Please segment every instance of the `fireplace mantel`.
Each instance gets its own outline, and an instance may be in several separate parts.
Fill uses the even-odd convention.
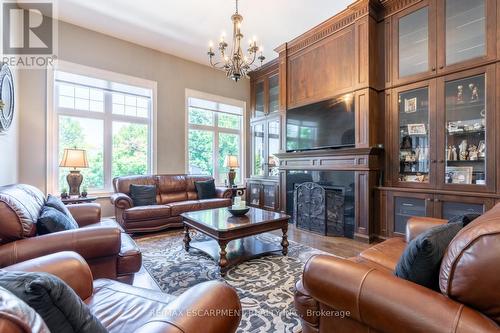
[[[280,162],[279,168],[282,170],[342,170],[368,171],[379,171],[382,167],[382,159],[383,149],[374,147],[372,148],[351,148],[329,149],[316,150],[292,152],[282,152],[275,154]]]

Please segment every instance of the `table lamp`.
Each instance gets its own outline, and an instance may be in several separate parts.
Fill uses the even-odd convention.
[[[66,178],[68,183],[69,189],[69,195],[80,195],[80,187],[82,183],[83,179],[83,175],[75,168],[89,168],[86,151],[82,149],[72,148],[65,148],[62,159],[59,166],[62,167],[69,167],[74,169],[70,171]]]
[[[229,169],[228,176],[229,186],[232,187],[236,184],[234,184],[236,173],[234,169],[239,167],[238,158],[237,156],[233,155],[227,155],[224,162],[224,167],[230,168]]]

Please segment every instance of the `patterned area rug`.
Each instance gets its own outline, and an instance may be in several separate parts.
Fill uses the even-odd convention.
[[[305,262],[313,255],[325,252],[291,241],[288,249],[288,253],[286,257],[280,254],[266,256],[248,261],[230,269],[224,278],[220,277],[217,265],[214,260],[202,252],[192,249],[187,253],[183,247],[183,236],[181,230],[166,234],[136,239],[137,244],[141,249],[143,256],[143,264],[164,292],[175,295],[179,295],[192,286],[205,281],[214,280],[224,281],[235,288],[239,295],[243,309],[243,315],[238,332],[301,332],[300,322],[293,305],[293,296],[295,283],[301,276]],[[277,244],[281,241],[281,237],[266,233],[259,236],[260,240]],[[193,241],[200,240],[206,236],[192,232]]]

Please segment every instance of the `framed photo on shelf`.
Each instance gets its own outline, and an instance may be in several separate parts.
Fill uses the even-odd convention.
[[[447,179],[449,179],[449,182],[453,184],[472,184],[472,181],[473,167],[467,166],[462,167],[458,167],[448,166],[446,169]]]
[[[404,101],[405,105],[404,106],[404,112],[407,113],[413,113],[417,111],[417,99],[415,96],[414,98],[406,99]]]
[[[408,124],[408,134],[411,135],[423,135],[427,134],[426,132],[426,128],[425,124]]]

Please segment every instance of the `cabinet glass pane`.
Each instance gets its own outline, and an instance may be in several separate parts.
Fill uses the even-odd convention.
[[[260,201],[261,185],[259,184],[250,183],[248,184],[249,190],[249,194],[250,204],[255,206],[259,206],[260,205]]]
[[[480,186],[484,186],[486,177],[486,161],[487,157],[486,144],[486,129],[485,76],[481,75],[454,81],[446,82],[445,88],[446,98],[446,110],[445,114],[446,118],[446,140],[445,153],[446,159],[445,178],[445,182],[455,184],[476,184]]]
[[[485,0],[446,0],[446,64],[448,65],[479,57],[484,56],[486,52],[486,23]]]
[[[258,82],[255,87],[255,115],[256,117],[263,116],[264,114],[264,82]]]
[[[403,17],[399,19],[399,43],[398,47],[399,51],[399,76],[402,77],[429,71],[429,44],[428,21],[428,7],[423,8]]]
[[[461,216],[467,214],[483,214],[484,209],[482,204],[471,204],[456,202],[443,202],[442,207],[442,215],[443,219],[447,219],[448,220],[452,218],[457,216]]]
[[[279,176],[279,161],[275,154],[279,152],[280,146],[280,121],[278,120],[268,121],[268,152],[269,154],[267,163],[268,171],[268,176]]]
[[[411,217],[415,216],[419,216],[423,217],[426,216],[426,205],[424,199],[420,199],[401,197],[396,197],[394,203],[394,232],[404,234],[406,230],[406,226],[407,222]]]
[[[275,209],[274,208],[276,205],[276,189],[275,185],[263,185],[264,199],[264,206]]]
[[[265,161],[264,150],[264,125],[262,124],[253,125],[253,175],[264,176],[264,165]]]
[[[269,78],[269,103],[268,108],[270,113],[279,111],[279,79],[278,75],[274,75]]]
[[[398,102],[399,104],[399,159],[400,163],[399,180],[405,182],[412,182],[429,183],[429,153],[430,148],[429,141],[429,118],[428,87],[418,89],[400,93]]]

